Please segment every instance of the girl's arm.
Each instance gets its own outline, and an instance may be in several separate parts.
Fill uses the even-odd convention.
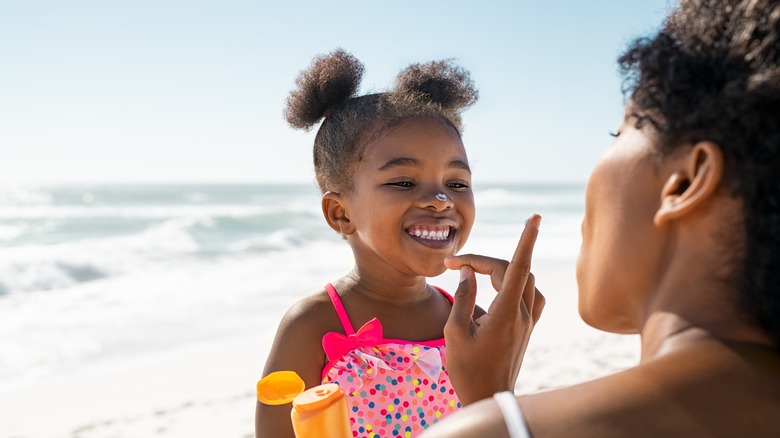
[[[318,309],[319,304],[316,299],[310,297],[294,305],[282,318],[264,368],[263,377],[275,371],[294,371],[304,380],[306,389],[321,384],[321,371],[325,363],[325,356],[320,342],[323,334],[322,311]],[[263,404],[257,401],[255,424],[255,434],[257,438],[294,438],[291,420],[291,404],[272,406]]]

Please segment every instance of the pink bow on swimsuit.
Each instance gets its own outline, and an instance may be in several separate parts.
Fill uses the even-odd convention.
[[[373,318],[364,325],[355,334],[346,335],[335,332],[329,332],[324,335],[322,339],[322,346],[329,360],[333,360],[338,359],[357,347],[364,346],[373,346],[383,343],[383,331],[381,323],[377,318]]]

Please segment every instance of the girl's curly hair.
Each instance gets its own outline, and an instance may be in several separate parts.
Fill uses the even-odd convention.
[[[462,110],[476,102],[478,94],[468,72],[448,61],[437,61],[409,66],[399,74],[394,87],[386,92],[356,96],[364,69],[361,63],[349,53],[339,49],[329,54],[315,57],[309,68],[301,72],[296,81],[296,89],[291,92],[287,100],[284,116],[291,126],[301,129],[309,129],[324,119],[317,133],[314,144],[314,158],[315,174],[321,191],[349,191],[355,164],[360,160],[363,146],[385,130],[417,117],[436,117],[448,123],[460,134],[462,128],[460,114]]]
[[[745,238],[738,282],[744,309],[768,331],[780,346],[780,204],[780,67],[780,0],[682,0],[656,36],[637,40],[619,60],[638,126],[648,123],[658,132],[658,152],[666,155],[681,146],[707,140],[717,143],[723,151],[725,169],[722,189],[743,202],[742,223]]]

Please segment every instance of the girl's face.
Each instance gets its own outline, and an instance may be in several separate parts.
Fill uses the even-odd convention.
[[[663,256],[663,239],[653,221],[655,213],[661,205],[662,179],[652,157],[652,139],[647,133],[648,129],[636,130],[633,119],[626,118],[615,141],[601,156],[592,173],[586,189],[585,215],[582,224],[582,245],[577,265],[577,277],[579,289],[579,312],[585,322],[599,329],[622,333],[632,333],[638,330],[646,303],[649,299],[654,279]]]
[[[347,199],[347,215],[355,231],[347,237],[355,254],[358,266],[370,266],[413,276],[437,276],[445,271],[444,258],[457,252],[466,242],[474,221],[475,211],[471,182],[471,175],[465,150],[459,135],[449,124],[436,118],[427,117],[412,119],[385,132],[366,146],[354,175],[352,190]]]

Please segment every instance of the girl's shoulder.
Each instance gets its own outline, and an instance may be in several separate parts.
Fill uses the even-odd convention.
[[[286,326],[293,328],[300,328],[309,333],[325,332],[335,330],[341,327],[339,320],[332,303],[325,289],[324,288],[299,300],[292,305],[283,316],[280,328]]]
[[[286,317],[298,318],[312,316],[321,311],[325,308],[331,306],[329,298],[325,289],[323,288],[316,292],[300,299],[291,305],[285,314]]]
[[[329,331],[334,331],[340,327],[339,319],[332,307],[328,308],[329,301],[325,291],[321,290],[298,301],[291,306],[283,316],[276,332],[274,340],[266,362],[266,374],[273,371],[284,370],[294,370],[304,379],[308,386],[312,386],[318,382],[320,372],[326,361],[325,354],[321,345],[323,335]]]

